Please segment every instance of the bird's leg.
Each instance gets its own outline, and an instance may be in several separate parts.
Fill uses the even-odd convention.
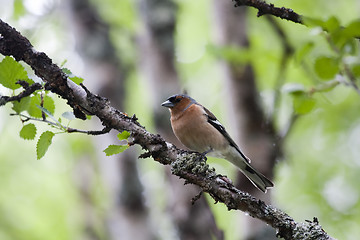
[[[195,160],[200,161],[202,161],[204,158],[205,162],[207,158],[206,159],[206,154],[213,151],[213,150],[211,147],[210,149],[205,151],[199,154],[201,155]]]

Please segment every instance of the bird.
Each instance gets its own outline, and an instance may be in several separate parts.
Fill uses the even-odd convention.
[[[209,110],[197,102],[196,100],[185,94],[177,94],[171,96],[160,105],[169,109],[171,126],[174,133],[181,143],[191,150],[201,153],[203,156],[207,155],[228,160],[230,162],[239,168],[240,171],[249,179],[252,184],[265,193],[266,193],[267,189],[273,187],[274,185],[271,181],[258,171],[250,164],[250,160],[240,149],[228,133],[225,128]]]

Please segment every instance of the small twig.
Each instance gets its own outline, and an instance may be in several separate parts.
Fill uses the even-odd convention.
[[[10,96],[1,96],[0,99],[1,104],[0,105],[6,104],[8,102],[15,101],[19,101],[23,98],[29,96],[36,91],[41,89],[42,87],[42,85],[38,83],[35,83],[29,86],[29,85],[27,82],[18,80],[20,81],[16,82],[25,88],[23,89],[26,89],[19,94],[18,95],[9,97]]]
[[[41,100],[40,103],[40,105],[43,109],[44,107],[44,97],[42,92],[40,95]],[[46,115],[44,111],[41,111],[41,115],[43,120],[46,120]]]
[[[311,88],[308,90],[308,94],[311,95],[313,95],[315,93],[324,92],[329,90],[335,87],[341,83],[341,81],[337,79],[332,80],[328,81],[327,81]]]
[[[192,198],[191,201],[192,205],[194,205],[197,200],[200,199],[201,195],[202,195],[203,191],[200,191],[197,195]]]
[[[346,63],[343,63],[344,72],[342,74],[346,75],[349,79],[350,80],[349,85],[353,87],[358,94],[360,95],[360,90],[356,83],[356,77],[353,75],[348,66]],[[330,37],[329,35],[325,37],[328,43],[331,48],[336,54],[340,56],[341,54],[341,52],[339,48],[338,48]]]
[[[359,95],[360,95],[360,90],[356,83],[356,78],[350,70],[347,64],[344,63],[344,72],[345,74],[350,80],[349,84],[354,88]]]
[[[56,123],[50,121],[46,119],[32,118],[34,117],[27,116],[23,114],[19,113],[11,113],[10,116],[19,116],[24,119],[21,119],[22,122],[33,121],[43,122],[53,126],[59,127],[60,126]]]
[[[10,116],[19,116],[24,119],[21,119],[22,122],[33,121],[43,122],[48,124],[59,129],[69,133],[75,133],[75,132],[79,133],[83,133],[89,135],[101,135],[110,132],[111,128],[107,127],[105,127],[101,130],[96,131],[92,130],[86,131],[88,130],[83,130],[67,127],[59,123],[53,122],[46,119],[43,119],[35,118],[22,114],[15,113],[11,113]]]
[[[67,127],[66,130],[69,133],[75,133],[73,132],[84,133],[90,135],[100,135],[108,133],[113,128],[105,127],[101,130],[96,131],[92,130],[89,131],[76,129]]]
[[[263,1],[259,0],[231,0],[235,2],[235,7],[242,6],[249,6],[258,9],[258,13],[257,16],[259,17],[263,15],[268,14],[296,23],[304,24],[302,18],[303,17],[292,10],[293,9],[283,7],[279,8],[280,7],[276,7],[272,4],[269,4]]]

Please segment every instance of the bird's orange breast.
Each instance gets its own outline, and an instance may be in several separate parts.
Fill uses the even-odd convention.
[[[202,114],[198,114],[196,107],[199,107],[195,105],[186,110],[186,114],[171,117],[171,122],[174,133],[179,140],[187,147],[192,150],[200,152],[204,152],[210,149],[217,149],[217,150],[225,148],[227,146],[227,142],[223,135],[209,123],[204,110]]]

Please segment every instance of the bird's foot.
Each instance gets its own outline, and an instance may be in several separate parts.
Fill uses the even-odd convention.
[[[206,162],[207,159],[206,154],[212,151],[212,149],[208,150],[204,152],[198,154],[200,155],[196,158],[196,162],[197,161],[203,162],[202,161]]]

